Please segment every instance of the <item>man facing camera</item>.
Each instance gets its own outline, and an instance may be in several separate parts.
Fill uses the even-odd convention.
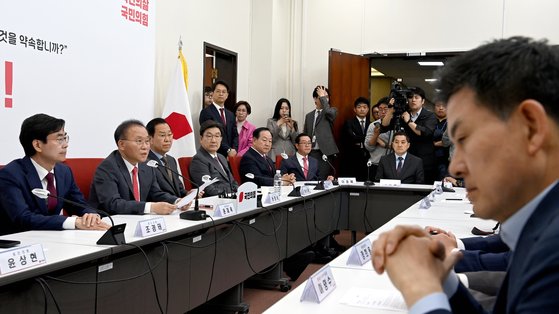
[[[70,168],[62,163],[65,159],[69,141],[69,137],[64,129],[65,121],[43,114],[36,114],[24,120],[22,124],[19,139],[25,153],[25,157],[11,162],[0,170],[0,235],[32,230],[53,230],[74,229],[107,230],[110,226],[102,221],[99,215],[92,210],[69,204],[64,204],[62,200],[50,197],[43,199],[39,198],[32,193],[32,189],[44,189],[55,195],[83,205],[88,206],[75,182]]]
[[[267,155],[272,146],[272,136],[270,130],[264,127],[259,127],[253,133],[253,142],[252,146],[242,157],[240,164],[240,172],[242,183],[249,181],[253,182],[259,186],[273,186],[273,182],[275,173],[275,164]],[[282,185],[289,185],[295,182],[295,176],[292,174],[284,174],[282,177]],[[255,178],[250,178],[245,175],[252,174]]]
[[[170,127],[164,119],[160,118],[153,118],[146,126],[147,131],[150,138],[150,150],[148,156],[148,160],[154,160],[162,165],[155,170],[157,181],[162,191],[163,191],[178,197],[184,197],[186,193],[184,186],[177,174],[178,173],[177,162],[174,157],[168,154],[173,144],[173,134]],[[166,167],[170,168],[171,170],[167,169]]]
[[[198,185],[202,185],[204,183],[202,179],[205,175],[212,179],[216,178],[220,180],[206,187],[204,195],[208,196],[221,195],[237,192],[238,184],[234,179],[227,162],[226,158],[222,155],[217,153],[222,141],[222,129],[220,124],[212,120],[209,120],[202,123],[200,127],[200,147],[197,153],[193,158],[189,170],[191,179]]]
[[[90,194],[90,203],[94,206],[114,214],[170,214],[177,208],[175,204],[179,201],[179,198],[161,190],[156,178],[156,169],[150,167],[145,164],[150,148],[150,141],[147,130],[139,120],[127,120],[120,124],[115,131],[114,136],[118,149],[112,152],[97,168],[93,179]]]
[[[295,140],[295,146],[297,150],[296,154],[289,157],[289,158],[282,160],[281,167],[281,173],[293,174],[298,181],[319,181],[319,172],[318,161],[309,155],[312,144],[310,136],[304,133],[300,133]],[[333,176],[328,176],[327,180],[333,180]]]
[[[405,132],[400,131],[395,133],[392,145],[394,153],[387,155],[381,157],[378,167],[375,179],[377,182],[381,179],[396,179],[401,181],[401,183],[412,183],[420,184],[424,182],[424,177],[422,161],[421,159],[407,152],[410,146],[409,138]]]

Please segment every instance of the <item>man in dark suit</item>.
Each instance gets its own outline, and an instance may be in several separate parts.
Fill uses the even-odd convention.
[[[24,120],[22,124],[19,139],[25,153],[25,158],[14,160],[0,170],[0,235],[8,234],[30,230],[52,230],[75,229],[105,230],[110,227],[101,220],[99,215],[93,210],[69,204],[55,198],[40,199],[32,193],[32,189],[47,189],[51,194],[88,206],[75,182],[70,168],[62,163],[66,158],[69,138],[64,128],[66,121],[43,114],[36,114]]]
[[[276,171],[275,164],[267,155],[272,146],[272,135],[268,128],[262,127],[256,129],[253,133],[253,143],[251,148],[242,156],[239,168],[241,179],[243,183],[248,181],[253,182],[259,186],[273,186],[273,179]],[[295,182],[295,176],[292,174],[282,174],[282,185],[288,185]],[[245,175],[252,174],[255,178],[250,178]]]
[[[283,159],[281,163],[281,173],[294,174],[297,181],[318,181],[320,176],[319,175],[318,161],[309,155],[312,145],[310,136],[304,133],[300,133],[295,140],[295,146],[297,150],[296,154],[286,159]],[[333,180],[333,176],[328,176],[327,180]]]
[[[420,159],[408,152],[410,146],[409,137],[402,131],[400,131],[395,133],[392,144],[394,152],[390,154],[381,157],[376,174],[375,180],[380,182],[380,179],[397,179],[404,183],[419,184],[423,183],[424,177],[422,162]]]
[[[118,149],[112,152],[96,169],[91,188],[89,202],[93,206],[114,214],[170,214],[177,208],[175,204],[179,202],[179,198],[161,190],[157,180],[156,169],[145,165],[150,147],[150,140],[147,130],[139,120],[127,120],[120,124],[115,131],[114,136]],[[188,209],[187,205],[180,209]]]
[[[331,161],[339,151],[334,139],[333,132],[333,124],[337,114],[337,109],[329,104],[329,90],[323,86],[317,86],[313,91],[313,97],[316,109],[306,114],[303,133],[311,135],[312,148],[310,155],[319,161],[319,169],[320,179],[324,181],[331,171],[330,165],[322,159],[323,154],[327,156]]]
[[[543,41],[535,41],[521,36],[490,42],[455,58],[440,71],[437,83],[441,100],[447,104],[449,134],[456,147],[449,169],[452,175],[463,178],[477,217],[502,221],[500,234],[503,241],[512,251],[506,275],[498,294],[493,313],[555,313],[559,307],[559,273],[556,268],[559,263],[559,141],[559,93],[556,88],[559,84],[559,50]],[[462,254],[456,250],[446,255],[443,245],[424,230],[413,226],[400,226],[379,236],[373,245],[373,266],[379,274],[386,270],[393,283],[401,292],[410,310],[426,313],[482,313],[482,309],[459,282],[452,268]],[[510,174],[514,164],[514,175]]]
[[[435,171],[435,158],[434,151],[433,136],[437,123],[437,119],[434,113],[423,107],[425,102],[425,93],[420,87],[410,87],[411,92],[408,95],[408,103],[409,111],[405,111],[401,114],[399,122],[401,127],[410,138],[410,147],[409,152],[423,161],[423,166],[425,178],[425,183],[430,184],[434,183]],[[393,130],[398,118],[394,116],[395,108],[390,104],[388,112],[382,122],[381,132]]]
[[[202,179],[205,175],[212,179],[216,178],[220,180],[206,187],[204,195],[209,196],[230,194],[237,191],[238,184],[234,179],[226,159],[223,155],[216,153],[219,147],[222,139],[222,133],[221,124],[211,120],[203,122],[200,128],[200,147],[197,153],[192,160],[189,171],[191,179],[198,185],[202,185],[204,183]]]
[[[161,166],[156,169],[156,178],[161,190],[178,197],[182,197],[186,196],[186,192],[183,183],[177,174],[178,172],[177,162],[175,158],[168,154],[173,144],[173,134],[170,127],[164,119],[160,118],[153,118],[146,126],[147,131],[150,138],[150,150],[148,156],[148,160],[154,160],[160,164]],[[169,167],[171,170],[164,167],[163,166]]]
[[[370,123],[369,112],[370,103],[368,99],[364,97],[358,97],[354,103],[354,107],[355,117],[345,121],[345,122],[342,128],[342,136],[344,149],[342,152],[342,176],[354,177],[359,181],[367,181],[367,162],[370,155],[364,144],[367,131]]]
[[[223,137],[218,153],[219,153],[225,156],[236,156],[238,147],[238,134],[236,126],[236,119],[234,114],[224,107],[229,91],[229,86],[223,81],[218,81],[213,84],[212,104],[206,107],[200,112],[199,121],[200,125],[205,121],[212,120],[222,124],[224,132],[222,135]]]

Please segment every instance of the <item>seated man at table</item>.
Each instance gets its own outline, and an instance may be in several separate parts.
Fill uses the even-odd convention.
[[[222,128],[220,124],[212,120],[207,120],[200,125],[200,147],[197,153],[192,160],[189,171],[192,181],[199,186],[205,183],[202,177],[206,176],[212,179],[216,178],[220,180],[204,188],[204,196],[224,195],[236,192],[239,184],[234,179],[225,157],[217,152],[221,144],[222,136]]]
[[[64,129],[65,121],[43,114],[36,114],[24,120],[22,124],[19,139],[25,153],[24,158],[14,160],[0,170],[0,235],[32,230],[53,230],[74,229],[107,230],[110,226],[101,220],[99,216],[94,210],[68,204],[64,204],[63,200],[52,197],[45,199],[40,199],[32,193],[32,189],[44,189],[55,195],[83,205],[88,206],[74,180],[70,168],[62,163],[66,159],[69,137]]]
[[[310,136],[304,133],[300,133],[295,140],[295,146],[297,150],[296,154],[293,155],[286,159],[283,159],[281,163],[281,173],[294,174],[297,181],[319,181],[319,172],[318,161],[309,155],[312,145]],[[333,180],[333,176],[328,176],[327,180]]]
[[[381,157],[378,167],[375,179],[377,182],[381,179],[396,179],[401,181],[401,183],[412,183],[420,184],[424,182],[424,177],[422,161],[421,159],[407,152],[409,150],[410,144],[408,135],[402,131],[394,133],[394,138],[392,143],[393,153]]]
[[[161,190],[156,178],[155,169],[145,164],[150,148],[150,141],[147,130],[139,120],[127,120],[120,124],[115,131],[114,138],[118,149],[112,152],[96,169],[91,188],[89,201],[92,206],[102,209],[113,214],[170,214],[178,207],[174,204],[179,203],[179,198]],[[187,205],[180,209],[188,209]]]
[[[242,157],[239,167],[242,183],[249,181],[253,182],[259,186],[273,186],[273,180],[275,173],[275,164],[267,155],[272,146],[272,136],[270,130],[265,127],[259,127],[253,133],[253,145]],[[295,183],[295,175],[291,174],[282,174],[282,185],[289,185]],[[249,178],[252,174],[253,178]]]
[[[172,147],[173,141],[173,134],[170,127],[163,118],[153,118],[146,126],[147,131],[150,138],[150,149],[148,157],[148,160],[154,160],[160,164],[155,171],[158,184],[163,191],[178,197],[183,197],[187,194],[183,184],[178,175],[177,162],[174,157],[168,154]],[[171,170],[167,169],[166,167],[170,168]]]

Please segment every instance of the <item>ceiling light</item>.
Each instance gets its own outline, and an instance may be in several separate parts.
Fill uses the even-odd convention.
[[[418,64],[421,66],[444,66],[444,63],[441,61],[418,61]]]
[[[426,81],[424,82],[435,82],[438,80],[434,78],[429,78],[424,80]]]
[[[385,74],[372,67],[371,68],[371,74],[369,75],[377,77],[384,76],[385,76]]]

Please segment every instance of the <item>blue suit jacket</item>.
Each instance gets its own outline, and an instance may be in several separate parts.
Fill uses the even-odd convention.
[[[454,268],[456,272],[492,271],[506,271],[511,253],[508,247],[501,239],[499,235],[494,235],[486,237],[476,237],[461,239],[465,246],[466,251],[463,251],[463,258],[456,264]]]
[[[308,156],[308,174],[305,178],[304,173],[297,159],[296,155],[292,155],[287,159],[283,159],[281,163],[281,173],[284,174],[286,173],[295,175],[297,181],[318,181],[319,179],[318,166],[318,162],[315,158]]]
[[[227,157],[227,151],[230,147],[238,151],[238,134],[236,126],[236,120],[235,116],[232,112],[227,109],[224,110],[227,123],[223,128],[225,133],[221,135],[223,136],[220,148],[219,148],[217,152]],[[200,113],[199,120],[200,125],[205,121],[209,120],[213,120],[219,123],[223,124],[220,113],[213,104],[203,109]]]
[[[45,199],[40,199],[32,194],[31,190],[35,188],[43,188],[38,174],[29,157],[25,157],[13,161],[0,170],[0,234],[7,234],[31,230],[63,230],[62,225],[67,217],[58,214],[63,207],[71,215],[82,215],[88,212],[94,213],[94,211],[63,203],[63,201],[59,200],[54,214],[49,214]],[[88,206],[82,194],[75,183],[70,167],[60,163],[55,165],[54,170],[57,192],[60,197]]]
[[[267,155],[265,160],[255,149],[249,148],[246,153],[242,157],[240,163],[239,170],[241,177],[241,182],[253,182],[259,186],[273,186],[273,178],[275,174],[275,164]],[[251,173],[254,175],[254,179],[250,179],[245,176],[247,173]]]
[[[498,295],[493,313],[556,313],[559,308],[559,252],[559,193],[559,183],[547,194],[528,220],[522,231],[515,250],[512,254],[512,259],[502,286]],[[460,284],[458,290],[450,300],[453,313],[481,313],[484,311],[468,292],[464,286]],[[444,313],[444,311],[433,311],[433,313]]]
[[[134,201],[133,188],[129,172],[118,150],[115,150],[99,165],[95,172],[91,188],[89,201],[92,207],[102,209],[113,214],[144,214],[145,202],[163,202],[173,203],[179,198],[161,190],[156,177],[155,169],[148,166],[144,163],[138,163],[138,172],[140,192],[140,202]]]

